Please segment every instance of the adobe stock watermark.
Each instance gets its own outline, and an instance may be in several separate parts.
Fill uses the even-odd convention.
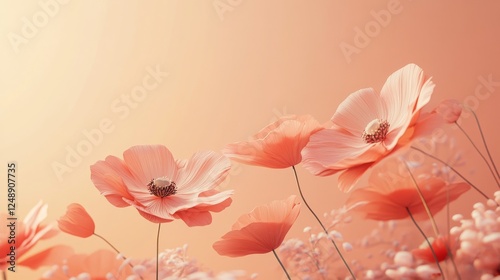
[[[225,14],[229,12],[233,12],[236,8],[242,4],[243,0],[214,0],[212,3],[214,9],[218,16],[221,21],[224,21],[225,17]]]
[[[490,98],[500,85],[500,80],[494,81],[493,78],[493,74],[490,74],[486,77],[481,75],[477,77],[478,83],[474,89],[474,93],[465,97],[462,102],[463,106],[472,110],[475,111],[479,108],[480,103]],[[472,113],[468,110],[463,110],[460,118],[469,118]]]
[[[61,7],[65,5],[71,1],[69,0],[42,0],[38,2],[39,9],[33,13],[29,18],[25,16],[21,18],[22,25],[19,32],[10,32],[6,35],[13,49],[16,54],[20,52],[20,48],[24,45],[28,44],[30,39],[34,38],[39,34],[41,29],[45,27],[49,24],[50,20],[59,14]]]
[[[59,182],[62,182],[65,175],[71,173],[81,164],[85,157],[89,156],[92,152],[94,147],[98,146],[103,142],[106,135],[111,133],[115,130],[117,121],[126,119],[134,109],[138,108],[147,98],[152,93],[160,86],[170,74],[161,70],[159,65],[154,66],[150,66],[145,69],[146,73],[139,84],[131,88],[130,92],[122,94],[112,101],[110,105],[112,116],[102,118],[93,128],[81,130],[81,135],[82,139],[71,145],[65,146],[65,156],[59,160],[56,160],[51,163],[51,167]]]
[[[399,14],[404,10],[400,0],[388,0],[386,8],[378,11],[372,10],[370,12],[372,19],[366,23],[362,28],[357,26],[354,27],[354,36],[351,44],[344,41],[339,44],[340,49],[346,59],[347,63],[351,63],[353,55],[358,54],[371,43],[373,38],[377,37],[382,31],[382,29],[387,27],[391,22],[394,16]]]

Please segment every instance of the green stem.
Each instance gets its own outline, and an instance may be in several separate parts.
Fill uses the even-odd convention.
[[[159,243],[160,235],[161,223],[158,223],[157,239],[156,242],[156,280],[160,279],[159,278]]]
[[[432,158],[438,161],[443,164],[449,168],[467,183],[473,188],[480,194],[488,200],[489,199],[491,199],[471,182],[462,175],[455,169],[442,160],[420,149],[416,147],[412,146],[411,147],[411,148],[420,152],[427,156]]]
[[[432,246],[432,245],[423,231],[420,227],[415,220],[408,207],[406,207],[407,212],[409,215],[411,219],[421,234],[422,234],[430,249],[437,265],[440,271],[443,280],[444,279],[445,279],[443,271],[439,263],[439,261],[435,252]]]
[[[330,236],[326,228],[321,221],[314,211],[311,208],[307,202],[302,192],[295,166],[292,166],[299,192],[300,195],[304,203],[308,209],[312,214],[320,225],[328,237],[330,237]],[[330,238],[330,239],[341,259],[351,275],[353,279],[353,280],[357,279],[356,278],[353,272],[347,263],[340,251],[337,245],[333,239],[334,238]]]
[[[288,279],[291,280],[291,278],[283,264],[276,253],[275,250],[272,250],[274,255],[282,268],[284,271]]]

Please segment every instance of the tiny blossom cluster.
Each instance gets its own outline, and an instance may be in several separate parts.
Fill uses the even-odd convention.
[[[485,204],[479,202],[474,205],[469,219],[458,214],[453,216],[453,220],[461,224],[450,229],[450,234],[458,239],[459,247],[457,250],[455,259],[458,266],[463,268],[465,273],[471,277],[484,280],[491,279],[500,279],[500,198],[500,190],[494,193],[494,199],[491,199]]]

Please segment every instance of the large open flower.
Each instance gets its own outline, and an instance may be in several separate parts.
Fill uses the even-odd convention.
[[[252,137],[247,141],[234,143],[227,145],[223,151],[225,155],[236,161],[246,164],[274,168],[287,168],[299,164],[302,160],[301,151],[308,142],[311,134],[323,128],[313,117],[306,115],[299,116],[291,115],[282,117],[276,121],[268,125]]]
[[[109,156],[103,161],[99,161],[91,166],[91,178],[95,186],[114,206],[121,207],[134,206],[142,216],[151,221],[157,223],[171,222],[175,219],[181,219],[189,226],[197,226],[210,224],[212,220],[211,212],[218,212],[230,205],[231,201],[232,190],[222,192],[215,189],[226,177],[230,169],[230,160],[224,156],[211,151],[195,153],[189,160],[175,160],[170,152],[166,147],[159,145],[145,145],[131,147],[123,153],[123,160],[113,156]]]
[[[287,200],[274,201],[269,204],[257,207],[248,214],[241,216],[233,226],[231,231],[222,236],[220,241],[214,242],[213,247],[220,255],[236,257],[252,254],[262,254],[270,252],[279,247],[283,241],[285,236],[295,221],[299,214],[300,210],[300,203],[296,201],[296,196],[290,196]]]
[[[410,64],[390,75],[379,94],[372,88],[363,89],[350,94],[346,100],[341,103],[331,120],[331,126],[312,135],[308,144],[303,151],[304,167],[314,174],[321,176],[331,175],[343,171],[339,178],[339,188],[345,192],[349,191],[367,169],[397,149],[406,145],[414,138],[427,135],[436,127],[444,122],[443,118],[438,112],[422,113],[421,109],[429,102],[434,88],[434,83],[424,75],[423,70],[416,65]]]
[[[40,202],[35,205],[21,222],[14,220],[8,220],[13,217],[3,214],[0,215],[1,221],[6,221],[6,225],[1,227],[0,236],[1,240],[0,245],[0,270],[6,270],[11,267],[16,270],[16,265],[28,267],[34,269],[44,265],[50,265],[72,254],[73,250],[69,247],[64,245],[56,245],[39,252],[26,257],[27,253],[41,240],[47,239],[52,237],[58,233],[57,229],[52,225],[42,225],[41,223],[47,216],[47,205]]]

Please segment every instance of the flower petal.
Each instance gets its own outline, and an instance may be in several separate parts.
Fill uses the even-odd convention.
[[[409,64],[390,75],[383,87],[380,96],[386,106],[389,113],[388,120],[390,127],[385,144],[390,151],[396,145],[398,140],[404,133],[406,129],[410,124],[414,116],[419,113],[420,109],[429,102],[434,88],[434,83],[424,75],[423,70],[415,64]]]
[[[386,120],[388,112],[381,100],[379,94],[375,92],[372,88],[365,88],[357,91],[349,95],[338,107],[331,120],[336,125],[346,130],[351,134],[360,139],[366,127],[372,120],[377,119]]]
[[[229,172],[231,167],[231,163],[229,159],[223,155],[212,151],[196,152],[185,164],[182,168],[179,169],[177,178],[178,194],[190,194],[203,192],[214,188],[220,184],[225,179]]]
[[[157,145],[143,145],[139,146],[134,146],[130,148],[123,153],[124,161],[132,173],[145,187],[153,179],[165,176],[172,180],[176,180],[178,168],[176,162],[171,153],[165,146]]]
[[[103,161],[99,161],[90,166],[91,174],[91,179],[96,188],[102,193],[110,203],[117,207],[125,207],[130,205],[123,201],[123,198],[134,199],[129,192],[125,181],[129,181],[129,185],[133,185],[134,183],[130,181],[132,176],[127,167],[123,161],[113,156],[109,156]]]
[[[58,245],[51,247],[35,254],[27,258],[20,260],[17,264],[28,267],[32,269],[36,269],[40,267],[40,266],[53,265],[56,263],[58,263],[74,254],[74,252],[72,248],[68,246],[64,245]]]

